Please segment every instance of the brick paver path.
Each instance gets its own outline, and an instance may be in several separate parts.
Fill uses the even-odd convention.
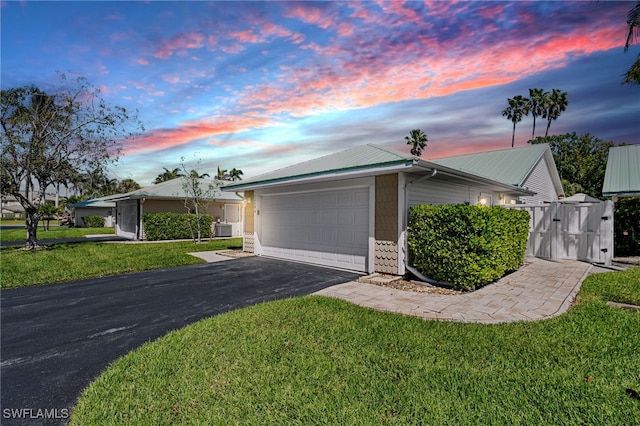
[[[569,260],[551,261],[534,258],[527,258],[522,268],[492,284],[473,292],[456,295],[445,295],[418,293],[356,282],[349,282],[324,289],[314,294],[343,299],[355,304],[383,311],[393,312],[430,319],[483,323],[495,323],[538,320],[557,316],[567,311],[573,302],[583,280],[590,272],[592,265],[587,263]]]

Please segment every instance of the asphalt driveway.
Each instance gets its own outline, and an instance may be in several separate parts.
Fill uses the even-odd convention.
[[[0,293],[1,313],[1,345],[0,360],[2,424],[66,424],[66,418],[83,389],[114,360],[146,342],[156,339],[170,331],[210,316],[267,301],[309,294],[330,286],[355,279],[358,274],[308,265],[255,257],[248,257],[223,262],[160,270],[37,287],[4,290]],[[43,417],[58,417],[48,420]]]

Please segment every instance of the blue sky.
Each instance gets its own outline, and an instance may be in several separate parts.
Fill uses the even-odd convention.
[[[134,139],[122,142],[124,156],[109,170],[114,178],[132,178],[146,186],[165,168],[178,167],[181,156],[204,172],[214,173],[217,167],[242,169],[247,177],[364,143],[375,143],[409,153],[403,139],[411,129],[420,128],[430,137],[424,158],[510,147],[512,124],[501,113],[509,97],[528,94],[528,88],[559,89],[569,92],[569,108],[551,126],[551,133],[588,132],[604,140],[640,144],[640,87],[621,84],[622,76],[640,52],[640,44],[625,52],[626,14],[634,2],[471,2],[414,1],[324,2],[58,2],[2,1],[1,6],[1,89],[33,84],[45,90],[55,87],[58,71],[85,76],[113,104],[139,110],[146,131]],[[531,135],[532,118],[527,116],[516,128],[516,146],[523,146]],[[537,135],[543,135],[545,123],[538,121]]]

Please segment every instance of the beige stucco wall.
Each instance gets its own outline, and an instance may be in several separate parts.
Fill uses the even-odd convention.
[[[389,174],[375,177],[375,233],[374,268],[376,272],[396,274],[398,270],[398,241],[399,235],[398,222],[398,174]]]

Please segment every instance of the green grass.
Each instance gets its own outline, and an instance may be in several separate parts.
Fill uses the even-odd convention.
[[[115,228],[74,228],[54,226],[52,225],[49,231],[44,231],[40,225],[38,228],[37,235],[38,241],[49,239],[72,238],[80,238],[86,235],[99,234],[115,234]],[[26,244],[27,233],[26,229],[11,229],[0,231],[0,241],[6,242],[13,241],[24,241]]]
[[[61,282],[155,269],[203,263],[202,259],[186,254],[190,252],[217,250],[242,247],[242,240],[237,238],[222,240],[215,240],[200,244],[189,242],[154,243],[132,244],[110,243],[77,243],[57,244],[46,250],[27,251],[16,248],[3,248],[0,255],[0,283],[2,288],[21,287]]]
[[[604,303],[612,297],[627,301],[635,300],[640,292],[640,269],[588,277],[584,284],[577,305],[566,315],[540,322],[487,325],[429,321],[361,308],[342,301],[313,296],[268,303],[211,318],[171,333],[134,351],[113,363],[82,395],[72,416],[72,425],[136,424],[141,425],[198,424],[207,425],[297,424],[396,425],[432,424],[441,425],[567,425],[636,424],[640,419],[640,402],[628,396],[625,389],[640,391],[640,313],[609,307]],[[621,294],[617,294],[621,281],[627,283]]]

